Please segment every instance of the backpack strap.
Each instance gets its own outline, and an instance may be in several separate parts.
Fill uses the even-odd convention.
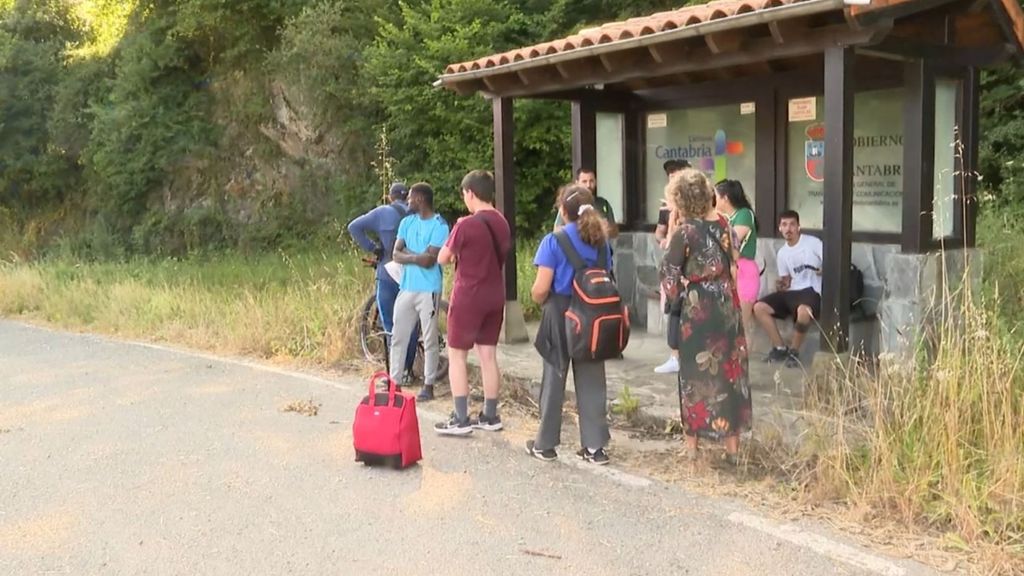
[[[477,212],[474,216],[474,218],[479,218],[483,225],[487,229],[492,241],[493,250],[497,259],[499,265],[499,269],[503,268],[505,262],[505,258],[500,248],[495,232],[482,212]]]
[[[586,263],[575,248],[567,233],[563,230],[553,233],[561,249],[568,259],[575,272],[579,272],[587,268]]]
[[[400,218],[400,220],[405,218],[404,217],[408,215],[408,211],[396,203],[392,203],[388,205],[397,212]]]

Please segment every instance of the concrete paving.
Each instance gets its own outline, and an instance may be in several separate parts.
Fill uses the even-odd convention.
[[[567,446],[560,462],[544,463],[528,458],[522,448],[532,423],[509,418],[507,431],[460,439],[438,438],[429,431],[445,406],[433,405],[419,409],[425,459],[420,466],[401,472],[363,467],[353,461],[350,432],[354,408],[365,389],[361,376],[299,373],[194,353],[49,331],[0,320],[0,574],[16,576],[39,574],[109,575],[460,574],[487,575],[548,574],[623,575],[699,574],[730,575],[933,574],[919,565],[860,548],[817,524],[774,521],[732,500],[697,495],[612,467],[597,468],[573,460]],[[280,411],[289,402],[308,399],[323,405],[315,418]],[[639,368],[638,346],[626,357]]]
[[[676,375],[655,374],[654,368],[667,360],[669,350],[664,336],[651,334],[639,330],[633,331],[623,359],[606,362],[609,402],[616,402],[625,387],[639,400],[641,413],[657,422],[679,421],[680,415]],[[754,409],[755,429],[769,427],[792,438],[799,434],[803,401],[804,379],[809,373],[815,352],[809,343],[801,357],[804,366],[789,369],[778,363],[770,365],[762,361],[769,347],[768,340],[757,331],[752,340],[753,351],[749,364]],[[539,388],[542,366],[531,342],[499,346],[500,365],[505,374],[529,382],[535,396]],[[537,325],[527,325],[531,338],[535,335]]]

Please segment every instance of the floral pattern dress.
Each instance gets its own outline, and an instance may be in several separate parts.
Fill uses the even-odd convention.
[[[733,271],[738,258],[730,228],[723,217],[716,221],[692,219],[685,219],[670,240],[669,248],[662,263],[663,288],[668,298],[681,299],[681,309],[678,386],[682,422],[687,434],[712,439],[720,439],[750,429],[752,415],[752,407],[748,376],[748,351],[741,318],[741,311]]]

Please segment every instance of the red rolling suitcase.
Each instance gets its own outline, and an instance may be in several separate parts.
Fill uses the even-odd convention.
[[[357,407],[353,427],[353,439],[356,461],[367,465],[387,464],[395,468],[405,468],[419,461],[422,457],[418,422],[414,395],[399,391],[396,384],[386,372],[377,372],[370,378],[368,394]],[[387,382],[387,391],[376,390],[376,383],[382,380]]]

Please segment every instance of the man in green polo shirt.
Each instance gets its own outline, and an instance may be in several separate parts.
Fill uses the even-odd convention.
[[[575,183],[585,187],[594,195],[595,201],[595,206],[600,212],[604,218],[607,225],[606,230],[610,239],[615,239],[618,235],[618,230],[613,209],[607,200],[597,195],[597,183],[595,170],[587,167],[583,167],[577,170]],[[559,231],[564,225],[560,213],[556,217],[553,228],[555,232]]]

